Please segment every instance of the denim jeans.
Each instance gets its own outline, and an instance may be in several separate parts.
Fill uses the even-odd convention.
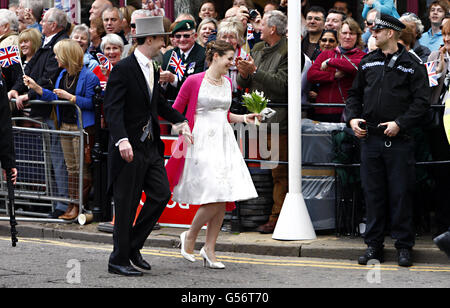
[[[60,136],[57,134],[50,134],[50,156],[54,173],[54,182],[52,178],[53,188],[52,195],[59,197],[68,198],[68,185],[67,180],[68,176],[61,145],[60,140]],[[65,202],[59,201],[54,202],[54,210],[66,211],[68,204]],[[56,128],[54,121],[50,118],[46,118],[43,122],[47,124],[49,129],[55,130]]]

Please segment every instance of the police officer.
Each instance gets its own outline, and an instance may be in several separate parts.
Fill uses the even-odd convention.
[[[375,38],[378,49],[365,56],[360,63],[358,72],[346,103],[346,121],[357,137],[361,139],[361,176],[367,212],[367,223],[365,237],[365,242],[368,246],[365,254],[358,259],[359,264],[365,265],[371,258],[383,262],[384,233],[387,223],[386,218],[390,218],[391,235],[396,241],[395,246],[398,252],[398,265],[403,266],[412,266],[411,250],[415,242],[415,235],[413,221],[413,204],[412,200],[415,177],[414,143],[408,133],[410,129],[419,125],[429,106],[429,89],[426,69],[419,59],[410,53],[401,45],[397,43],[401,31],[406,26],[391,15],[381,14],[376,18],[372,34]]]

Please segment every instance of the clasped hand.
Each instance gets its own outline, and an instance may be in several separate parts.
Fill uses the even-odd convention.
[[[176,134],[183,135],[186,142],[193,145],[194,141],[188,122],[183,122],[181,123],[173,124],[172,127],[172,131]]]
[[[18,172],[16,168],[12,168],[10,169],[11,175],[11,180],[14,185],[16,184]],[[6,170],[3,170],[3,177],[6,178]]]
[[[240,75],[245,79],[247,79],[249,75],[253,74],[257,69],[256,65],[254,64],[254,60],[250,55],[248,59],[249,60],[245,60],[240,57],[237,57],[235,61],[236,67]]]
[[[400,130],[400,128],[398,125],[395,121],[390,121],[388,122],[384,122],[379,124],[378,126],[380,127],[384,126],[386,127],[383,133],[387,136],[390,137],[396,137]],[[359,125],[360,122],[366,123],[365,119],[361,119],[355,118],[350,121],[350,125],[356,137],[361,138],[362,138],[366,137],[367,133],[367,129],[362,129]]]

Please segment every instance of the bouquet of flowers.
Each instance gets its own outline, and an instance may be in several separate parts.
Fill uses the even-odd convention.
[[[244,105],[248,110],[250,112],[260,114],[267,107],[267,103],[271,101],[264,96],[264,92],[261,92],[256,90],[251,93],[247,93],[243,95],[242,100],[243,98]],[[255,125],[260,125],[259,121],[256,117],[255,120]]]

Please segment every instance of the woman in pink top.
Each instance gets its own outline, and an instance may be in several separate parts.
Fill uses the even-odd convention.
[[[173,107],[182,113],[187,107],[186,116],[193,135],[193,144],[183,143],[184,137],[179,137],[176,148],[166,166],[170,184],[173,189],[173,200],[178,202],[202,205],[197,212],[188,231],[181,233],[181,253],[185,259],[194,262],[196,258],[193,254],[196,239],[201,228],[206,224],[207,228],[205,246],[201,249],[200,254],[204,260],[204,265],[210,268],[224,268],[223,264],[217,261],[215,254],[215,245],[223,220],[226,209],[231,210],[234,206],[234,201],[247,200],[258,196],[246,165],[236,141],[233,129],[228,122],[238,122],[253,123],[258,114],[238,115],[233,114],[228,111],[231,104],[232,88],[230,79],[225,76],[233,64],[234,54],[234,48],[227,42],[218,40],[207,45],[206,58],[210,65],[206,72],[190,76],[182,86]]]
[[[309,83],[318,85],[316,103],[331,104],[344,104],[348,95],[347,92],[351,87],[354,79],[358,71],[358,66],[361,60],[366,54],[360,49],[363,44],[361,37],[362,33],[358,23],[351,18],[347,18],[344,22],[339,32],[339,46],[332,50],[328,50],[322,51],[308,71],[307,77]],[[343,107],[316,107],[314,111],[314,116],[310,117],[314,120],[326,122],[341,122]]]

